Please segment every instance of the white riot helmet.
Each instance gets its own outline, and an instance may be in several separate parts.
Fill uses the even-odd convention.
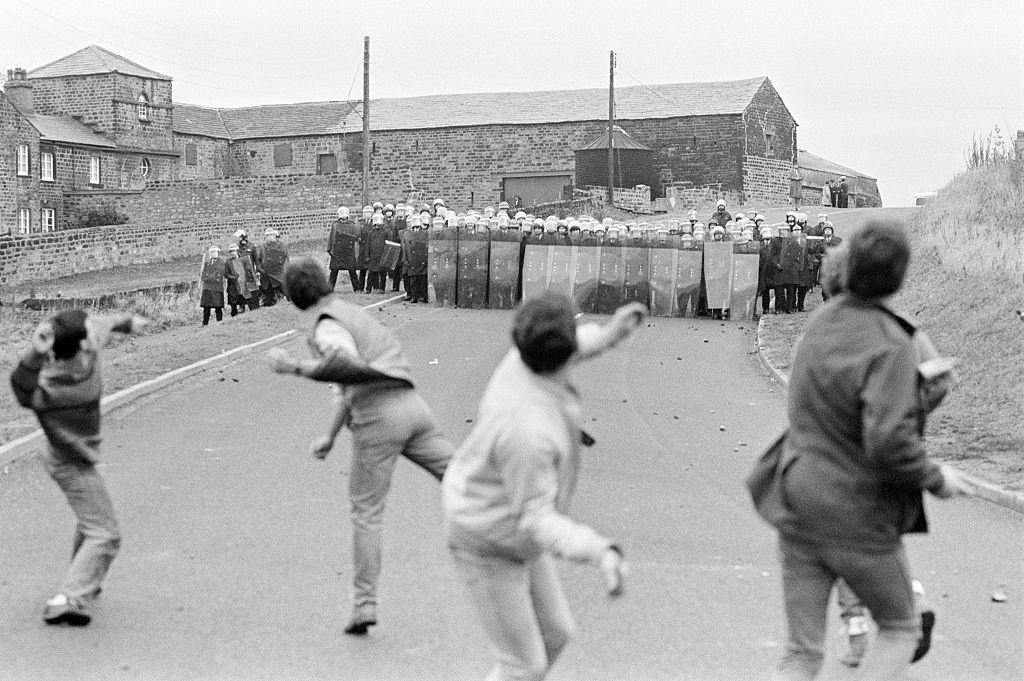
[[[344,220],[349,218],[349,208],[346,206],[342,206],[337,209],[337,218]]]

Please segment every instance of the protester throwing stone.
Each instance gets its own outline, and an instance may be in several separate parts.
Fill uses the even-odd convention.
[[[353,540],[354,588],[352,617],[344,632],[361,636],[377,623],[377,584],[381,566],[381,536],[384,505],[396,461],[401,454],[440,481],[454,450],[437,426],[431,410],[415,390],[407,360],[395,335],[364,310],[334,295],[322,268],[310,258],[300,258],[288,266],[285,272],[286,291],[296,308],[311,311],[314,321],[307,338],[316,359],[295,360],[279,347],[270,352],[275,371],[338,384],[334,417],[327,435],[313,442],[312,451],[316,458],[325,459],[342,427],[349,426],[353,436],[353,453],[349,481]]]
[[[487,679],[544,679],[571,635],[575,625],[556,573],[554,556],[591,564],[601,569],[608,595],[621,594],[625,569],[621,551],[613,542],[568,516],[568,507],[580,465],[580,445],[594,442],[582,431],[582,403],[569,374],[575,364],[597,356],[629,337],[646,316],[646,307],[634,302],[619,308],[607,325],[588,324],[577,327],[574,301],[560,294],[546,293],[523,303],[514,316],[512,333],[513,347],[497,367],[486,389],[472,432],[456,453],[442,483],[449,548],[498,659]]]
[[[104,579],[120,548],[121,536],[115,512],[104,481],[95,466],[99,459],[102,382],[100,371],[100,350],[108,344],[112,332],[137,333],[149,323],[145,318],[126,314],[109,317],[94,317],[82,310],[73,309],[60,312],[36,328],[29,349],[22,357],[11,375],[12,388],[19,405],[33,410],[47,439],[48,447],[43,459],[46,470],[63,492],[76,519],[71,562],[60,591],[46,603],[43,618],[47,624],[87,625],[91,620],[88,604],[100,594]]]
[[[871,221],[852,236],[846,254],[845,290],[813,314],[796,352],[789,388],[789,428],[781,460],[783,505],[767,518],[778,529],[788,636],[785,652],[777,671],[777,679],[813,679],[822,665],[826,615],[831,589],[840,576],[873,614],[879,634],[862,661],[860,679],[897,679],[908,668],[921,634],[902,534],[927,531],[921,490],[945,499],[969,491],[956,469],[928,460],[921,431],[928,408],[922,401],[919,367],[922,357],[915,338],[916,329],[888,307],[888,298],[901,287],[910,257],[909,242],[900,224]]]

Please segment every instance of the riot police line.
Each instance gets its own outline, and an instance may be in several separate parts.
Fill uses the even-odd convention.
[[[436,306],[478,309],[511,309],[518,302],[546,290],[561,292],[573,298],[582,313],[610,314],[621,305],[634,301],[647,305],[653,316],[677,317],[707,314],[720,318],[751,319],[757,314],[757,300],[764,287],[762,242],[748,239],[706,241],[663,231],[634,233],[622,239],[614,228],[602,234],[524,236],[515,230],[481,231],[441,226],[430,229],[428,242],[430,297]],[[777,247],[785,256],[780,267],[799,272],[807,269],[814,252],[816,236],[783,236]]]
[[[511,309],[521,300],[548,289],[572,296],[583,313],[610,313],[626,302],[641,302],[656,316],[708,315],[717,318],[749,319],[756,316],[759,295],[767,312],[769,291],[775,291],[776,311],[789,311],[796,294],[787,295],[787,287],[800,290],[798,308],[803,309],[803,294],[813,286],[822,251],[819,237],[805,233],[806,215],[790,212],[784,224],[762,226],[762,214],[752,221],[737,213],[738,221],[727,220],[724,228],[711,219],[707,241],[704,226],[691,210],[688,223],[675,220],[653,223],[616,223],[612,219],[536,217],[520,212],[511,218],[506,202],[478,213],[456,214],[437,199],[432,208],[424,204],[417,213],[409,204],[365,206],[361,222],[351,219],[347,208],[342,206],[328,241],[332,287],[340,270],[348,270],[355,291],[383,292],[385,279],[391,278],[394,293],[403,282],[408,301],[474,309]]]

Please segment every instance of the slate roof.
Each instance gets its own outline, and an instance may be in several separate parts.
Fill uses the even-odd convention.
[[[810,153],[802,149],[798,149],[798,165],[801,170],[808,170],[822,172],[837,178],[844,175],[848,177],[858,177],[873,180],[878,179],[873,177],[839,164],[833,162]]]
[[[613,145],[616,150],[634,150],[653,151],[639,142],[638,142],[627,133],[620,126],[614,126],[612,135],[613,137]],[[604,132],[589,143],[575,151],[598,150],[608,150],[608,144],[607,125]]]
[[[114,72],[151,79],[170,81],[170,77],[158,73],[96,45],[90,45],[74,53],[32,70],[27,74],[30,79],[99,74]]]
[[[110,148],[117,148],[115,143],[107,138],[95,132],[87,125],[69,116],[53,116],[34,114],[23,115],[39,132],[43,141],[60,142]]]
[[[514,125],[607,120],[608,108],[607,89],[596,89],[443,95],[371,100],[371,131],[424,129],[502,124]],[[222,109],[183,104],[175,104],[174,132],[232,139],[247,139],[361,132],[361,102],[330,101]],[[620,120],[739,114],[744,111],[768,77],[733,81],[621,87],[616,89],[616,117]],[[215,123],[211,112],[219,112],[222,124]]]

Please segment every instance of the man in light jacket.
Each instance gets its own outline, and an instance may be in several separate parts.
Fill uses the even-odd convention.
[[[632,334],[646,315],[645,306],[634,302],[619,308],[608,325],[586,324],[577,328],[573,300],[559,294],[548,293],[524,302],[515,315],[512,337],[514,345],[496,369],[483,396],[474,428],[452,460],[442,483],[448,541],[455,562],[498,657],[488,679],[544,679],[574,630],[574,623],[556,574],[554,556],[598,566],[610,596],[621,593],[624,567],[621,550],[609,539],[568,516],[568,506],[580,467],[580,445],[593,442],[582,430],[582,402],[568,375],[573,364],[599,355]]]

